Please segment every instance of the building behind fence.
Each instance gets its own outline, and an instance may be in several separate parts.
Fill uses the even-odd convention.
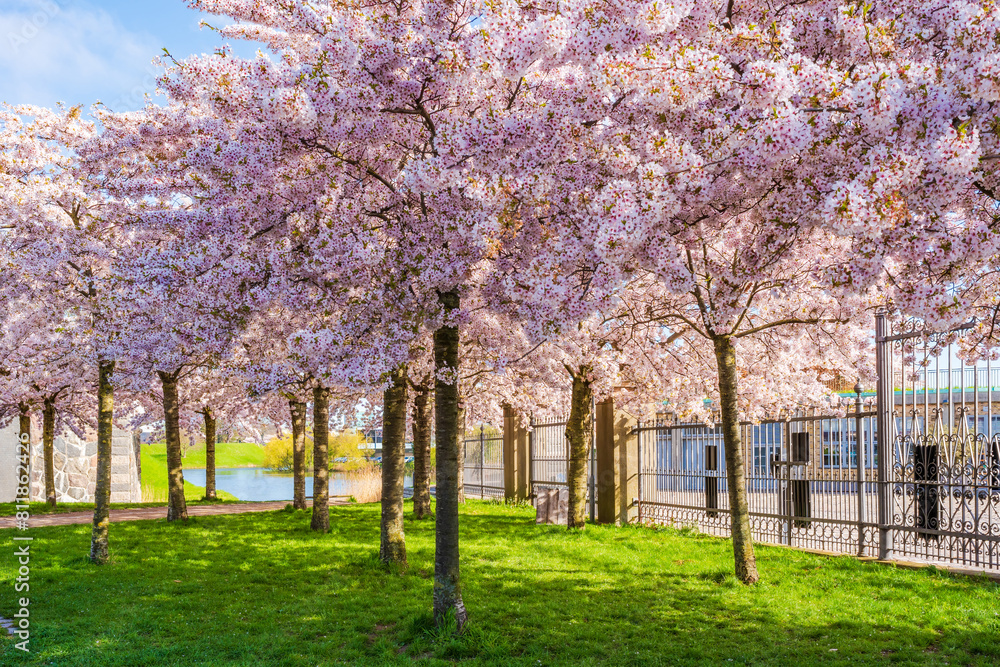
[[[802,413],[739,427],[753,534],[757,541],[800,548],[892,559],[948,564],[1000,572],[1000,365],[988,360],[969,367],[958,361],[953,341],[956,332],[936,333],[910,329],[892,330],[887,317],[878,316],[876,334],[878,382],[875,392],[856,391],[847,414]],[[724,441],[720,427],[667,420],[640,424],[608,402],[596,405],[588,487],[592,518],[603,523],[641,522],[694,527],[709,534],[729,536],[730,508]],[[465,489],[468,496],[522,501],[531,499],[536,489],[567,486],[568,452],[564,421],[521,425],[511,411],[506,412],[502,432],[483,430],[465,442]]]

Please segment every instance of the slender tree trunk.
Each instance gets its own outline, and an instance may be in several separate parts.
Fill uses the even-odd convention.
[[[313,487],[313,507],[311,523],[312,530],[320,532],[329,532],[329,468],[328,453],[329,431],[329,389],[317,386],[314,390],[314,464]]]
[[[179,404],[177,384],[178,371],[170,372],[158,371],[162,386],[168,472],[168,509],[167,518],[168,522],[178,520],[188,520],[184,490],[181,437],[179,422]]]
[[[414,516],[418,519],[422,519],[430,515],[430,453],[431,429],[430,389],[424,385],[417,388],[414,398],[412,416],[413,426],[414,478],[413,483],[414,493],[413,498]]]
[[[382,454],[382,485],[380,559],[385,564],[407,565],[404,525],[405,447],[407,400],[407,368],[403,364],[392,373],[392,385],[384,391],[383,445]]]
[[[53,397],[49,397],[44,400],[43,423],[43,446],[44,478],[46,501],[49,506],[54,508],[57,504],[54,476],[54,443],[55,421],[55,405]]]
[[[111,490],[111,469],[113,426],[113,388],[111,384],[111,378],[114,368],[114,362],[100,361],[99,366],[98,405],[98,462],[94,501],[95,501],[90,558],[92,562],[99,565],[107,563],[109,559],[109,517]]]
[[[290,400],[289,404],[291,416],[293,443],[293,482],[294,486],[293,499],[293,508],[306,510],[306,479],[305,463],[306,459],[305,440],[307,406],[305,402]]]
[[[731,530],[733,543],[736,577],[745,584],[752,584],[758,581],[759,575],[756,566],[749,515],[745,469],[738,414],[736,352],[729,337],[719,337],[714,340],[719,377],[721,419],[724,438],[725,457],[727,469],[727,479],[731,511]]]
[[[566,436],[569,442],[568,482],[569,492],[568,529],[583,529],[586,524],[588,465],[590,456],[591,436],[593,431],[592,410],[593,393],[589,378],[590,368],[584,367],[573,373],[571,410],[566,427]]]
[[[217,420],[212,412],[210,407],[206,406],[203,413],[205,423],[206,445],[206,491],[205,498],[208,500],[217,500],[216,481],[216,450],[217,428]]]
[[[456,442],[458,460],[457,467],[457,485],[458,503],[466,503],[464,481],[465,459],[465,444],[467,429],[466,411],[464,399],[459,391],[457,421],[458,426],[457,435],[457,444]]]
[[[462,599],[459,560],[459,523],[458,502],[459,463],[458,440],[464,436],[459,419],[459,391],[457,373],[459,366],[460,341],[458,328],[454,326],[442,326],[434,332],[434,344],[436,376],[435,385],[435,425],[437,446],[436,475],[436,537],[434,592],[434,617],[437,624],[442,625],[447,615],[453,613],[460,629],[466,623],[467,613]],[[440,301],[447,315],[460,307],[457,289],[440,295]],[[451,384],[445,378],[455,376]]]

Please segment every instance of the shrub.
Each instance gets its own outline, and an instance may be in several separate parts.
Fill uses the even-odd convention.
[[[284,437],[272,439],[264,448],[263,465],[266,469],[283,472],[290,472],[294,470],[292,436],[289,432]],[[311,471],[313,464],[313,444],[311,438],[307,437],[305,450],[305,467],[307,471]]]

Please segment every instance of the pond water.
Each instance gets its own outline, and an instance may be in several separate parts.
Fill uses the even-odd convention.
[[[293,500],[294,482],[292,473],[273,472],[260,468],[219,468],[216,472],[216,485],[218,489],[232,494],[241,500],[256,501]],[[347,484],[348,474],[331,471],[329,489],[331,495],[348,495]],[[184,469],[184,479],[198,486],[204,486],[206,479],[206,469]],[[312,475],[306,477],[306,496],[312,496]],[[407,487],[412,487],[412,476],[406,476],[405,483]]]

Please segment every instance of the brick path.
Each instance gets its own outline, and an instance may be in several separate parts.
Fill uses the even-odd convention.
[[[272,511],[284,509],[291,502],[287,501],[272,501],[237,504],[203,505],[188,505],[187,510],[189,516],[207,516]],[[90,524],[93,520],[93,511],[75,512],[32,515],[29,521],[29,528],[81,524]],[[110,513],[111,522],[143,520],[152,520],[166,518],[167,507],[156,507],[125,509],[113,509]],[[0,529],[15,528],[15,516],[0,517]],[[342,505],[349,504],[346,497],[331,497],[329,505]],[[311,508],[311,499],[307,503]]]

